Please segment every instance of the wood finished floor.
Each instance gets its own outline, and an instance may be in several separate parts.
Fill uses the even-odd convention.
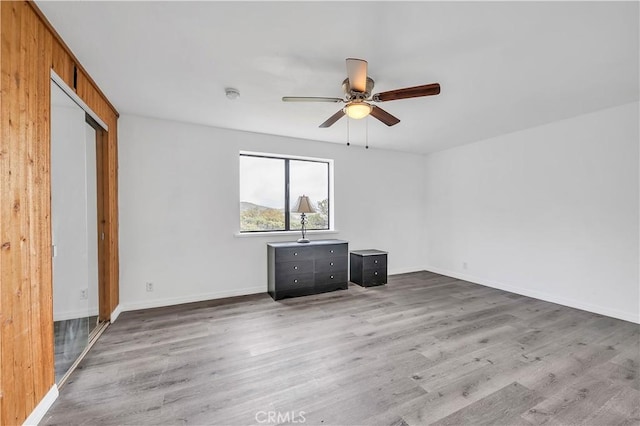
[[[158,424],[237,425],[288,423],[315,425],[533,425],[640,425],[640,325],[634,324],[426,272],[391,276],[386,286],[365,289],[351,283],[348,290],[275,302],[265,294],[125,313],[109,327],[70,379],[41,423],[47,425],[154,425]]]

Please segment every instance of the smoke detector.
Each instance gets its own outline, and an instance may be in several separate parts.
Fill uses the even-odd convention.
[[[240,93],[237,89],[233,88],[225,88],[225,92],[226,96],[228,99],[233,100],[237,99],[240,95]]]

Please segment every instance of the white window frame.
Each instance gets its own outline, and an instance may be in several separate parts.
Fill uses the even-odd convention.
[[[240,180],[239,165],[240,157],[243,155],[263,157],[278,159],[284,159],[323,162],[328,163],[329,171],[328,198],[329,196],[329,229],[319,230],[307,230],[306,233],[310,235],[317,234],[333,234],[338,233],[335,226],[336,222],[335,217],[334,180],[334,160],[332,159],[284,154],[249,151],[240,150],[238,156],[238,185]],[[302,234],[300,230],[277,231],[240,231],[240,213],[238,210],[238,230],[235,234],[236,237],[274,236],[281,235],[289,236]],[[238,209],[240,205],[240,190],[238,186]]]

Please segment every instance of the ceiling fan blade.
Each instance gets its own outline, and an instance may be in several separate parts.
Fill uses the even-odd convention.
[[[287,102],[331,102],[336,103],[345,101],[341,98],[325,97],[300,97],[290,96],[282,97],[282,101]]]
[[[381,108],[373,105],[370,115],[379,120],[388,126],[392,126],[400,122],[400,119],[397,118]]]
[[[380,93],[373,95],[372,100],[378,102],[418,97],[437,95],[440,93],[440,87],[439,83],[430,84],[412,87],[394,90]]]
[[[341,109],[324,122],[318,127],[323,128],[327,128],[331,126],[337,121],[345,115],[344,111]]]
[[[367,61],[361,59],[351,58],[346,59],[347,70],[350,88],[355,91],[363,93],[366,91],[367,79]]]

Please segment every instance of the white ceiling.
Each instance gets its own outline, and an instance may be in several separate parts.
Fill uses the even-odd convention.
[[[351,141],[357,144],[364,140],[367,120],[370,147],[427,153],[633,101],[639,100],[639,2],[194,2],[37,2],[42,10],[91,75],[120,112],[242,130],[339,143],[346,143],[348,119],[344,118],[327,130],[317,126],[340,108],[340,104],[282,103],[281,96],[342,96],[341,83],[346,76],[345,57],[368,59],[370,76],[377,82],[373,93],[439,81],[443,90],[439,96],[385,102],[379,105],[403,121],[389,128],[373,118],[350,122]],[[242,96],[233,102],[225,98],[224,87],[238,88]]]

